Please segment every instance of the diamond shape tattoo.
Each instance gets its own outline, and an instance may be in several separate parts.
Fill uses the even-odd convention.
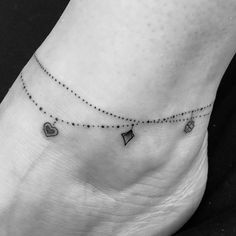
[[[135,136],[132,129],[127,132],[121,134],[124,142],[125,147]]]

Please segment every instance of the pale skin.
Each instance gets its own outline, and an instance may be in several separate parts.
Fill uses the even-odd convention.
[[[25,94],[18,78],[0,106],[0,140],[1,144],[0,157],[1,164],[0,179],[0,236],[23,236],[105,235],[134,236],[170,235],[177,231],[191,216],[198,206],[204,193],[207,176],[207,129],[209,117],[197,120],[193,132],[187,135],[183,131],[183,123],[136,127],[134,140],[124,147],[120,134],[122,130],[85,129],[75,128],[57,123],[60,134],[52,138],[45,137],[41,126],[46,122],[51,120],[43,115],[34,107]],[[54,75],[87,98],[90,102],[110,111],[139,119],[162,117],[203,106],[214,101],[218,86],[225,71],[235,52],[236,26],[236,0],[191,0],[150,1],[138,0],[90,0],[84,1],[72,0],[48,37],[36,52],[40,59]],[[25,80],[31,92],[45,108],[58,116],[75,121],[111,124],[117,122],[114,118],[105,116],[88,107],[49,80],[32,57],[23,70]]]

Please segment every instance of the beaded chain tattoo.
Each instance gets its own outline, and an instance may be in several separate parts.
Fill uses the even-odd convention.
[[[90,128],[113,129],[126,129],[128,130],[120,134],[122,138],[125,146],[135,137],[134,131],[134,127],[140,125],[158,124],[169,123],[177,123],[184,122],[185,124],[183,128],[184,133],[187,134],[191,132],[195,127],[195,120],[199,118],[203,118],[210,115],[209,109],[212,107],[213,103],[207,105],[199,108],[179,113],[163,118],[158,118],[150,120],[140,120],[132,118],[125,117],[105,110],[89,102],[68,86],[55,77],[44,67],[35,54],[34,53],[34,57],[39,66],[50,79],[63,88],[79,100],[84,103],[91,108],[108,116],[127,122],[126,124],[106,125],[90,124],[86,124],[80,123],[73,121],[69,121],[60,118],[52,114],[47,111],[35,100],[31,94],[28,89],[22,73],[20,74],[20,78],[24,91],[29,99],[37,108],[41,113],[45,115],[51,120],[53,120],[53,122],[48,121],[44,123],[42,128],[44,133],[46,137],[54,137],[58,135],[60,130],[55,126],[57,122],[63,123],[72,127],[80,127],[90,129]]]

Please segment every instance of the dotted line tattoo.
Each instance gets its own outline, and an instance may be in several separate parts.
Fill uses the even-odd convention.
[[[42,70],[48,77],[49,78],[58,85],[70,93],[76,98],[80,100],[80,101],[84,103],[88,106],[104,114],[115,118],[118,119],[129,122],[145,124],[152,123],[164,123],[167,119],[173,119],[179,117],[195,112],[202,111],[212,106],[214,104],[212,103],[204,107],[198,108],[194,110],[182,112],[169,117],[165,117],[167,118],[163,119],[163,122],[159,119],[153,120],[147,120],[145,121],[132,118],[125,117],[103,109],[98,106],[91,103],[84,98],[80,96],[78,92],[76,92],[67,85],[54,76],[47,70],[45,66],[41,63],[36,54],[34,54],[34,57],[37,63]]]
[[[195,126],[195,120],[199,118],[203,118],[210,115],[210,112],[201,114],[206,110],[212,107],[213,103],[206,106],[176,114],[163,118],[157,118],[157,119],[141,121],[136,119],[131,119],[127,120],[130,123],[122,124],[114,124],[110,125],[100,124],[86,124],[73,121],[69,121],[58,117],[52,114],[45,110],[43,106],[42,106],[35,100],[33,96],[29,91],[25,81],[21,72],[20,76],[20,80],[22,84],[23,91],[24,91],[28,98],[35,106],[39,111],[53,121],[52,123],[48,121],[44,123],[42,129],[46,137],[54,137],[59,135],[59,129],[54,125],[58,122],[65,124],[72,127],[80,127],[90,129],[90,128],[111,129],[122,129],[126,128],[128,131],[121,133],[122,138],[125,146],[135,137],[134,131],[134,127],[140,125],[160,124],[167,123],[177,123],[184,122],[186,123],[183,130],[185,134],[192,132]],[[191,114],[191,117],[185,117],[190,114]],[[195,114],[196,112],[201,113],[196,115]],[[122,119],[122,117],[117,119]],[[124,118],[125,120],[129,118]]]

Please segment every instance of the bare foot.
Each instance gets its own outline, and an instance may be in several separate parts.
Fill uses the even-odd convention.
[[[118,1],[117,2],[100,1],[71,1],[57,25],[47,39],[37,51],[38,59],[51,75],[46,75],[34,56],[26,65],[0,107],[0,141],[2,145],[0,152],[0,160],[3,164],[0,174],[0,235],[28,236],[101,235],[171,235],[185,223],[196,209],[203,195],[207,178],[207,127],[212,106],[206,106],[214,101],[216,90],[222,75],[233,55],[233,40],[236,34],[232,31],[233,3],[220,10],[221,1],[209,3],[195,1],[189,3],[187,0],[178,4],[174,1],[166,3],[152,1],[148,4],[143,1]],[[226,11],[232,15],[231,19],[221,17],[222,25],[202,8],[203,3],[205,8],[219,16],[223,16]],[[134,136],[128,135],[129,142],[125,143],[122,134],[131,130]],[[193,118],[194,126],[190,127],[189,133],[184,131],[186,124]]]

